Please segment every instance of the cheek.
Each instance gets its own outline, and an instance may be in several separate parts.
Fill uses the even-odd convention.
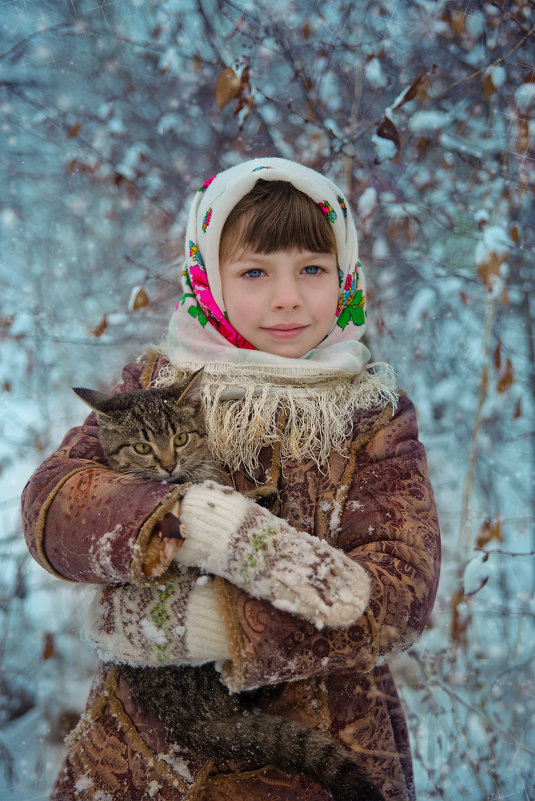
[[[222,274],[221,275],[222,296],[224,308],[230,319],[232,315],[236,315],[240,313],[242,304],[240,282],[234,281]]]
[[[339,298],[339,294],[338,281],[335,286],[331,285],[323,295],[321,302],[322,313],[324,321],[329,323],[329,327],[334,320]]]
[[[232,325],[239,330],[239,326],[254,320],[257,316],[257,311],[259,307],[256,295],[245,287],[241,286],[235,289],[230,296],[225,306],[228,317]]]

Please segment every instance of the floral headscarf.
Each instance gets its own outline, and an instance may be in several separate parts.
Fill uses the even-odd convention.
[[[193,200],[186,231],[186,264],[183,275],[184,293],[170,324],[170,351],[173,363],[188,362],[197,355],[205,362],[216,361],[275,367],[275,361],[284,372],[297,369],[298,374],[313,372],[315,363],[332,364],[331,355],[335,355],[335,363],[342,368],[340,343],[352,343],[344,349],[347,358],[343,373],[354,375],[360,372],[370,357],[367,348],[359,342],[365,329],[366,315],[364,274],[358,259],[358,245],[355,227],[344,196],[330,180],[309,168],[288,160],[279,158],[267,158],[248,161],[211,177],[200,186]],[[290,359],[256,351],[232,325],[226,316],[222,297],[219,270],[219,247],[222,229],[231,210],[253,187],[259,178],[289,182],[314,200],[332,225],[336,243],[340,284],[340,298],[332,328],[326,339],[301,359]],[[197,326],[191,326],[188,317],[197,322]],[[250,354],[239,353],[235,351],[255,351]]]

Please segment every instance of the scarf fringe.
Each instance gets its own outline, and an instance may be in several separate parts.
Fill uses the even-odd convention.
[[[312,460],[322,469],[327,465],[331,450],[341,453],[352,424],[355,409],[369,409],[375,406],[386,407],[390,402],[395,410],[398,400],[394,370],[387,363],[374,363],[366,366],[359,375],[353,378],[341,377],[323,379],[314,384],[292,385],[267,381],[265,374],[245,375],[236,365],[223,379],[219,370],[212,372],[213,364],[206,365],[203,386],[203,403],[208,435],[208,445],[213,457],[233,471],[242,469],[252,476],[257,473],[261,449],[280,440],[282,463],[290,459],[299,461]],[[152,385],[159,386],[170,384],[184,376],[186,372],[170,364],[163,367]],[[283,431],[279,431],[278,419],[286,419]]]

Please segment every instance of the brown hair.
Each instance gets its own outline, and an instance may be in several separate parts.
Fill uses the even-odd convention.
[[[220,243],[220,256],[227,256],[236,246],[251,247],[255,252],[268,253],[296,248],[318,253],[336,253],[335,237],[331,224],[316,202],[288,182],[276,180],[270,181],[259,179],[251,191],[242,198],[231,211],[223,226]]]

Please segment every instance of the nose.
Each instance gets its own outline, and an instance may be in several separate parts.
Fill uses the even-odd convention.
[[[290,276],[280,277],[274,284],[271,299],[271,306],[273,310],[292,309],[299,309],[302,305],[302,300],[297,281],[294,277]]]

